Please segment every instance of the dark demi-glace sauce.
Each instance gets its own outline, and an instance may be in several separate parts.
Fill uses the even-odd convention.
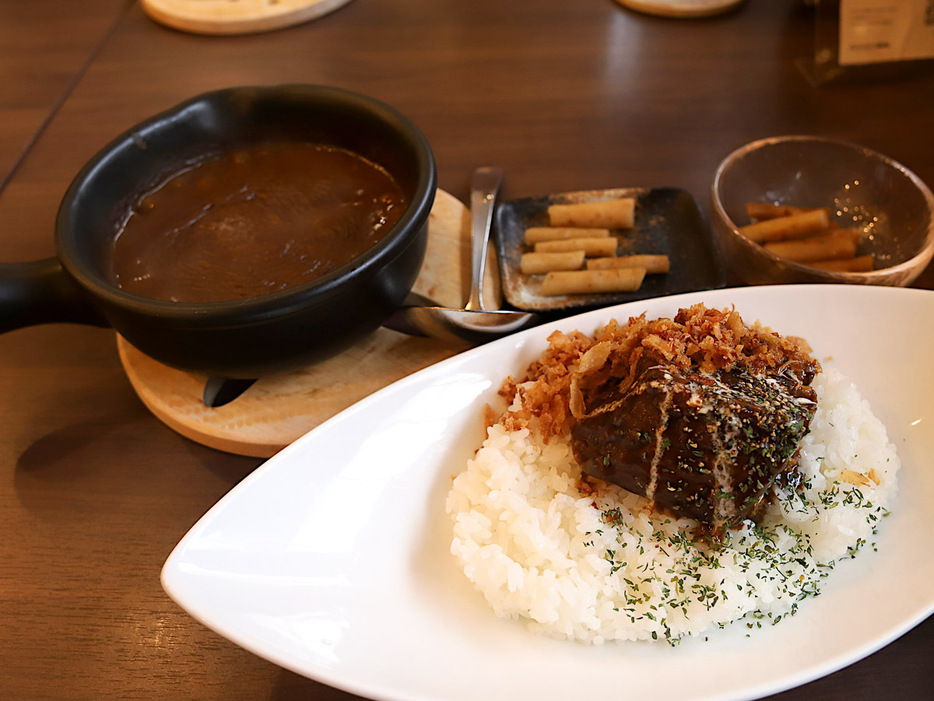
[[[194,165],[174,175],[136,201],[114,239],[110,255],[110,278],[118,287],[142,296],[163,300],[195,302],[226,301],[262,295],[314,280],[353,260],[375,245],[401,217],[407,203],[403,190],[384,169],[349,151],[316,144],[276,143],[236,151]]]

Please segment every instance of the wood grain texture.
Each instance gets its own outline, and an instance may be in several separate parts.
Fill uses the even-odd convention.
[[[72,4],[83,14],[69,26],[67,8],[30,19],[18,10],[34,3],[0,2],[0,34],[35,45],[36,62],[10,60],[0,51],[0,85],[17,87],[19,102],[0,102],[0,124],[43,118],[54,84],[33,69],[49,51],[46,76],[72,69],[81,52],[57,64],[56,48],[87,29],[101,49],[0,196],[0,247],[4,261],[29,260],[54,253],[53,224],[58,203],[74,175],[92,154],[130,125],[203,91],[233,85],[308,82],[346,87],[385,100],[412,118],[427,135],[438,161],[440,187],[465,202],[472,169],[489,163],[505,169],[504,198],[613,187],[683,187],[707,209],[710,181],[718,162],[733,149],[756,138],[785,133],[821,134],[859,142],[902,161],[928,183],[934,185],[934,72],[915,69],[886,82],[813,88],[796,65],[811,51],[811,14],[804,2],[746,2],[730,13],[698,21],[673,21],[627,11],[614,2],[568,2],[564,0],[390,0],[354,2],[313,22],[272,33],[208,37],[174,31],[150,20],[136,4],[105,39],[107,23],[84,25],[94,14],[89,1]],[[0,667],[0,698],[347,699],[351,696],[282,670],[224,640],[178,609],[161,590],[159,568],[174,545],[206,510],[261,463],[260,459],[222,453],[191,442],[160,423],[140,402],[121,368],[112,331],[61,325],[16,331],[0,336]],[[895,698],[916,701],[934,699],[934,620],[930,620],[856,665],[776,697],[785,701]],[[934,289],[934,269],[929,268],[915,285]]]
[[[80,4],[69,0],[35,0],[20,2],[14,1],[0,2],[0,74],[3,80],[0,92],[0,192],[18,162],[24,155],[50,115],[67,95],[87,63],[104,39],[107,31],[127,5],[129,0],[83,0]]]

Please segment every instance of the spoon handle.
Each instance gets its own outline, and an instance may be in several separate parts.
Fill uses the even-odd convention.
[[[483,295],[483,284],[495,199],[503,179],[503,174],[500,169],[492,167],[480,167],[474,173],[471,184],[471,284],[469,298],[465,308],[469,310],[485,310]]]

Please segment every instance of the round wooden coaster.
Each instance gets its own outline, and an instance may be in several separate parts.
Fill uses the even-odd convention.
[[[741,4],[745,0],[616,0],[623,6],[643,13],[674,18],[695,18],[711,16],[723,13]]]
[[[275,30],[306,22],[331,12],[347,4],[351,0],[141,0],[142,8],[150,18],[162,24],[187,32],[211,35],[256,33]]]
[[[201,444],[224,451],[256,457],[268,457],[325,420],[377,390],[409,374],[464,350],[467,346],[457,346],[430,339],[416,338],[381,328],[353,347],[338,356],[293,373],[261,378],[241,396],[227,405],[212,409],[205,406],[201,400],[205,377],[167,367],[141,353],[118,335],[117,340],[119,356],[134,390],[153,414],[177,432]],[[427,258],[413,289],[449,306],[463,306],[469,289],[469,213],[466,207],[451,195],[439,189],[429,218]],[[490,300],[500,298],[495,259],[488,261],[484,292]]]

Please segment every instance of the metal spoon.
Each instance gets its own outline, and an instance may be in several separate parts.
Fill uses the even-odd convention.
[[[442,307],[432,300],[416,293],[411,293],[384,326],[407,334],[479,344],[541,322],[539,316],[533,313],[508,310],[487,310],[483,297],[483,283],[495,198],[504,176],[499,168],[483,167],[475,171],[471,184],[471,283],[468,301],[464,309]]]
[[[473,344],[481,344],[541,322],[537,314],[506,310],[472,310],[442,307],[432,300],[416,293],[410,293],[405,302],[383,326],[409,335],[430,337],[448,341],[466,341]]]

